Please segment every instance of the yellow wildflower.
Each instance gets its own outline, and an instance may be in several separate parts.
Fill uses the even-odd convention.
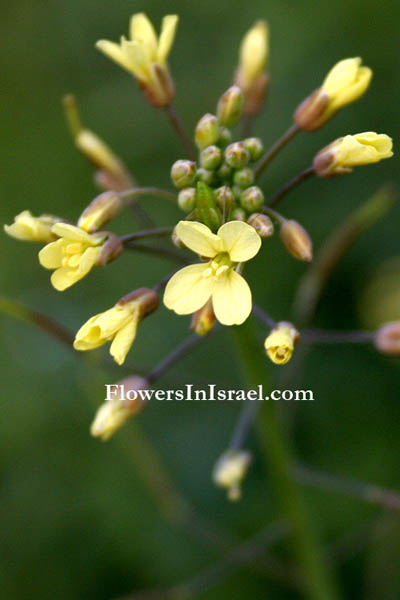
[[[378,134],[374,132],[366,132],[353,135],[348,135],[338,139],[330,144],[319,152],[314,159],[313,165],[316,173],[322,177],[329,177],[343,174],[350,173],[354,167],[379,162],[379,161],[393,156],[393,143],[391,138],[385,134]]]
[[[180,221],[176,228],[176,233],[185,246],[203,257],[209,258],[209,262],[190,265],[180,270],[171,278],[167,285],[164,296],[164,304],[170,309],[181,315],[194,313],[205,305],[211,297],[216,318],[224,325],[242,324],[250,314],[252,306],[252,300],[250,288],[242,276],[235,270],[238,263],[248,261],[258,253],[261,245],[261,238],[253,228],[245,223],[237,221],[228,222],[220,227],[217,234],[213,234],[209,228],[203,224],[196,222]]]
[[[14,223],[10,225],[4,225],[5,232],[10,236],[22,241],[30,241],[47,243],[56,239],[56,235],[53,234],[51,230],[55,222],[59,221],[59,219],[51,215],[42,215],[39,217],[34,217],[27,209],[19,214],[14,219]]]
[[[51,228],[52,233],[56,234],[60,239],[45,246],[39,253],[39,260],[41,265],[45,268],[55,270],[51,277],[51,282],[55,289],[62,291],[68,288],[88,274],[99,258],[102,248],[101,248],[106,236],[104,234],[91,235],[76,226],[64,223],[58,223]]]
[[[96,43],[96,47],[122,67],[133,74],[149,100],[154,106],[161,107],[168,105],[174,96],[174,88],[166,62],[169,53],[174,40],[178,19],[178,15],[168,15],[163,18],[160,37],[158,38],[151,23],[144,13],[132,15],[130,23],[130,37],[129,41],[122,35],[120,45],[106,40],[101,40]]]
[[[266,338],[264,344],[266,352],[271,361],[280,365],[286,364],[290,360],[294,350],[294,346],[300,335],[291,323],[282,322],[277,325]]]
[[[295,114],[295,120],[301,128],[311,131],[317,129],[332,117],[339,109],[356,100],[366,91],[370,83],[372,76],[372,70],[361,64],[361,58],[358,57],[341,60],[330,70],[321,87],[308,97],[298,108]]]
[[[213,479],[216,485],[228,490],[228,499],[234,501],[239,500],[241,496],[241,484],[246,474],[251,462],[251,456],[249,452],[242,450],[229,450],[220,457],[215,465],[213,472]]]

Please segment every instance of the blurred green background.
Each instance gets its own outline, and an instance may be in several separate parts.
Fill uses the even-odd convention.
[[[163,112],[150,109],[128,75],[93,49],[97,38],[117,39],[127,31],[129,15],[144,10],[158,24],[165,13],[179,13],[181,20],[170,63],[178,88],[176,106],[190,129],[204,112],[213,111],[219,94],[230,84],[241,36],[257,18],[268,19],[271,29],[271,89],[267,108],[257,120],[256,129],[268,147],[289,125],[294,106],[319,84],[330,67],[341,58],[360,55],[375,72],[373,84],[364,99],[347,108],[316,133],[299,136],[274,163],[262,181],[267,195],[307,165],[316,150],[342,134],[373,130],[399,139],[400,56],[398,43],[399,3],[350,0],[330,2],[276,0],[264,1],[102,0],[22,0],[1,3],[1,209],[1,223],[11,223],[14,215],[27,208],[35,214],[51,212],[74,220],[96,192],[91,169],[73,146],[62,115],[61,98],[67,91],[76,93],[84,122],[117,149],[142,185],[169,186],[170,163],[183,155]],[[143,450],[142,435],[156,448],[177,487],[200,514],[214,522],[237,541],[251,536],[277,518],[273,496],[254,438],[248,441],[256,456],[244,487],[243,501],[233,504],[213,485],[209,474],[218,455],[225,449],[240,408],[239,403],[153,403],[135,423],[131,423],[106,445],[90,437],[88,430],[95,408],[104,400],[104,386],[133,371],[132,363],[152,367],[187,334],[188,321],[162,309],[140,327],[138,339],[123,369],[91,366],[36,328],[0,315],[2,418],[0,424],[2,557],[0,587],[4,598],[108,599],[143,589],[162,588],[184,581],[224,558],[225,552],[194,537],[165,507],[167,489],[149,492],[148,475],[157,477],[149,448]],[[312,350],[296,388],[313,389],[316,401],[297,406],[294,433],[298,458],[318,468],[399,489],[400,364],[365,347],[321,346]],[[326,546],[336,548],[334,564],[347,598],[374,600],[400,598],[400,529],[397,516],[339,495],[307,490],[307,502]],[[0,235],[1,290],[4,294],[60,320],[74,332],[91,315],[103,311],[133,287],[155,284],[171,267],[159,259],[128,254],[106,269],[97,269],[86,279],[61,295],[49,285],[49,273],[39,266],[34,245],[20,243]],[[342,329],[373,327],[379,319],[400,317],[398,302],[392,302],[378,276],[386,260],[400,254],[399,237],[399,207],[358,241],[333,275],[317,315],[317,326]],[[332,181],[308,181],[282,203],[282,213],[302,221],[318,246],[330,230],[386,181],[399,182],[398,155],[392,159]],[[247,270],[257,302],[277,319],[287,319],[295,287],[306,266],[291,259],[274,238]],[[222,333],[199,348],[159,383],[210,382],[229,387],[241,386],[230,332]],[[273,572],[243,569],[198,596],[206,599],[299,598],[289,587],[292,570],[280,583]],[[146,201],[160,226],[172,224],[181,214],[163,200]],[[117,224],[118,231],[128,232],[133,227],[125,216]],[[398,263],[389,266],[394,281],[400,282]],[[274,388],[278,370],[267,365]]]

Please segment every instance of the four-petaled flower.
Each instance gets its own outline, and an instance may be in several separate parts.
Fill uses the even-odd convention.
[[[189,249],[210,260],[205,262],[188,266],[175,273],[168,283],[164,295],[164,304],[170,309],[181,315],[193,313],[201,308],[211,297],[215,314],[218,321],[225,325],[238,325],[244,322],[250,314],[252,307],[252,300],[250,288],[242,276],[236,270],[238,263],[248,261],[258,253],[261,245],[261,238],[251,226],[243,222],[237,221],[228,222],[220,227],[216,235],[206,226],[198,222],[180,221],[175,229],[179,238]]]
[[[51,277],[51,282],[54,288],[59,291],[63,291],[74,284],[88,274],[97,261],[101,252],[101,248],[106,236],[103,234],[89,234],[77,227],[66,223],[58,223],[50,231],[61,238],[45,246],[39,253],[39,260],[41,265],[46,268],[55,270]]]
[[[167,58],[174,40],[178,19],[178,15],[168,15],[163,18],[160,37],[158,39],[152,24],[144,13],[132,15],[130,23],[130,37],[129,41],[122,35],[120,44],[105,40],[100,40],[96,43],[96,47],[122,67],[133,74],[149,100],[155,106],[160,107],[168,105],[174,96],[174,87],[166,63]]]

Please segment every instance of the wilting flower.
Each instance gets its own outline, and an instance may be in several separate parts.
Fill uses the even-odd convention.
[[[52,226],[61,219],[51,215],[42,215],[39,217],[34,217],[27,209],[19,214],[14,219],[14,223],[10,225],[4,225],[5,232],[10,236],[22,241],[30,241],[47,243],[56,239],[57,236],[52,233]]]
[[[105,234],[89,234],[77,227],[66,223],[58,223],[51,228],[53,234],[57,235],[60,239],[45,246],[39,253],[39,260],[41,265],[45,268],[55,270],[51,277],[51,282],[55,289],[62,291],[71,286],[88,274],[96,263],[101,253],[101,247],[106,238]]]
[[[121,66],[134,75],[150,103],[157,107],[163,107],[170,103],[174,95],[174,86],[169,73],[166,61],[175,37],[175,32],[178,21],[178,16],[174,15],[165,16],[162,22],[161,33],[158,39],[151,22],[144,13],[132,15],[130,23],[130,37],[129,41],[122,35],[120,45],[106,40],[101,40],[96,43],[96,47]]]
[[[249,467],[251,460],[251,456],[249,452],[242,450],[229,450],[220,457],[215,465],[213,472],[213,479],[215,484],[228,490],[228,498],[231,500],[239,500],[241,495],[241,491],[240,487]]]
[[[275,364],[284,365],[290,360],[293,353],[294,346],[299,337],[299,334],[295,328],[291,323],[282,322],[277,325],[266,338],[264,344],[265,349],[268,356]]]
[[[205,305],[211,297],[216,318],[224,325],[242,324],[251,312],[252,300],[250,288],[242,276],[235,270],[238,263],[248,261],[258,253],[261,245],[261,238],[253,228],[245,223],[237,221],[228,222],[220,227],[217,234],[213,234],[209,228],[203,224],[196,222],[180,221],[176,228],[177,235],[186,247],[197,253],[202,257],[210,258],[208,262],[187,266],[176,273],[170,280],[167,285],[164,296],[164,304],[170,309],[181,315],[194,313]]]
[[[320,177],[329,177],[343,174],[350,173],[354,167],[379,162],[379,161],[393,156],[393,143],[391,138],[385,134],[378,134],[374,132],[367,132],[358,134],[345,136],[336,140],[320,151],[315,157],[313,163],[314,170]]]
[[[268,75],[265,71],[268,59],[269,49],[269,35],[268,26],[265,21],[260,20],[247,32],[242,41],[239,53],[239,65],[236,72],[235,79],[235,84],[241,88],[245,97],[245,106],[244,111],[247,115],[256,113],[261,106],[269,79]]]
[[[119,365],[123,364],[136,336],[138,324],[143,318],[155,310],[158,304],[158,296],[152,289],[141,288],[123,298],[112,308],[89,319],[77,332],[74,344],[76,350],[85,351],[97,348],[111,340],[110,354]]]
[[[361,58],[357,57],[343,60],[339,62],[330,70],[321,87],[303,101],[297,109],[295,115],[295,121],[302,128],[311,131],[317,129],[332,117],[339,109],[356,100],[366,91],[370,83],[372,76],[372,70],[361,64]]]

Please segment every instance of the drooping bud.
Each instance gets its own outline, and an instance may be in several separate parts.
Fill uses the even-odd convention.
[[[99,195],[89,204],[80,217],[78,221],[78,227],[79,227],[90,233],[94,232],[118,215],[122,209],[123,203],[119,194],[112,191],[108,191]]]
[[[315,157],[313,163],[313,167],[316,174],[321,177],[327,178],[344,174],[351,173],[354,167],[378,162],[381,160],[392,157],[393,153],[392,149],[393,145],[391,138],[385,134],[377,134],[374,132],[367,132],[358,134],[345,136],[336,140],[321,150]]]
[[[191,328],[196,334],[200,336],[204,336],[208,334],[214,326],[216,322],[216,317],[213,309],[212,300],[210,299],[204,306],[193,314],[191,322]]]
[[[202,150],[208,146],[215,144],[218,140],[220,135],[220,129],[217,118],[213,115],[207,112],[200,120],[197,125],[195,132],[195,142],[198,148]]]
[[[311,238],[307,232],[299,223],[294,220],[285,220],[280,229],[280,237],[285,247],[292,256],[298,260],[308,262],[312,261],[313,254]]]
[[[319,128],[332,117],[339,109],[356,100],[367,90],[372,77],[372,71],[367,67],[361,65],[361,58],[357,57],[343,60],[337,63],[329,72],[320,88],[318,89],[302,102],[296,110],[294,119],[298,126],[308,131],[313,131]]]
[[[291,359],[295,344],[299,338],[299,333],[291,323],[286,322],[282,322],[277,324],[277,325],[266,338],[264,344],[265,350],[268,356],[273,363],[280,365],[286,364]]]
[[[185,160],[178,160],[172,165],[171,172],[171,178],[174,185],[178,188],[182,188],[190,186],[194,182],[196,175],[196,165],[193,161]]]
[[[274,226],[270,217],[261,213],[254,213],[248,218],[247,223],[250,225],[257,231],[261,238],[267,238],[272,236],[274,232]]]
[[[121,240],[118,236],[113,233],[109,232],[105,232],[99,231],[100,236],[102,234],[107,237],[106,241],[102,244],[99,255],[96,261],[96,266],[104,267],[107,264],[118,258],[122,254],[123,250],[123,244]]]
[[[181,190],[178,195],[178,205],[183,211],[188,213],[192,211],[195,207],[196,203],[196,189],[193,187],[188,187]]]
[[[231,188],[228,186],[222,186],[215,190],[215,195],[217,204],[221,211],[225,210],[229,210],[232,205],[233,201],[233,194]]]
[[[247,188],[253,184],[254,180],[254,173],[251,168],[245,167],[247,168],[240,169],[235,172],[233,180],[234,184],[242,188]]]
[[[236,142],[229,145],[225,150],[225,159],[228,164],[232,167],[236,169],[240,169],[246,166],[250,159],[249,153],[242,142]]]
[[[400,356],[400,321],[393,321],[395,322],[388,323],[380,327],[375,334],[374,339],[374,344],[376,349],[383,354],[391,356]]]
[[[105,402],[101,405],[96,414],[90,430],[93,437],[98,437],[104,441],[108,440],[115,432],[123,426],[128,419],[142,411],[148,401],[148,397],[139,393],[143,391],[149,390],[149,384],[147,380],[141,377],[132,376],[124,379],[112,386],[108,387],[108,396]]]
[[[251,162],[255,162],[262,156],[264,149],[263,144],[260,138],[254,137],[244,139],[243,143],[245,147],[249,153],[250,159]]]
[[[203,168],[207,170],[213,170],[217,168],[220,164],[222,160],[223,156],[221,149],[215,145],[211,145],[206,148],[201,152],[200,157],[200,163]]]
[[[241,193],[240,200],[241,206],[246,210],[250,212],[254,212],[260,209],[264,202],[264,195],[261,189],[257,186],[253,186],[248,188]]]
[[[242,116],[244,105],[244,96],[242,90],[236,85],[231,87],[223,94],[219,100],[217,108],[217,117],[220,124],[225,127],[230,128],[236,125]]]
[[[240,500],[241,494],[241,485],[251,462],[251,455],[248,451],[242,450],[229,450],[220,456],[213,469],[213,480],[217,486],[227,489],[228,493],[228,499],[234,501]]]

